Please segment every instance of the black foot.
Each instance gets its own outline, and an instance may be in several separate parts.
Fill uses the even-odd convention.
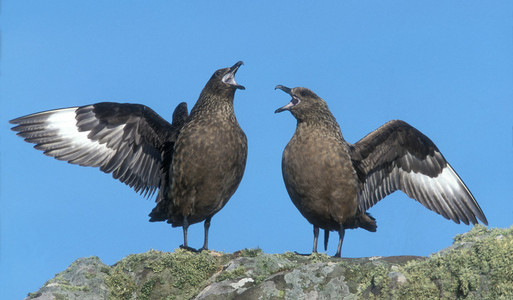
[[[194,248],[186,246],[188,247],[186,247],[182,245],[181,244],[179,248],[182,249],[192,252],[196,253],[199,252],[201,251]]]
[[[294,251],[294,254],[301,256],[309,256],[315,253],[317,252],[308,253],[310,254],[303,253],[299,253],[296,251]]]

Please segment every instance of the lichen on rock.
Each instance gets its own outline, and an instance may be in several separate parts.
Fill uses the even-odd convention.
[[[483,226],[475,226],[471,231],[455,237],[453,245],[428,257],[403,256],[359,258],[335,258],[320,254],[304,256],[288,252],[283,254],[267,254],[258,249],[245,249],[232,254],[210,251],[195,253],[180,249],[170,253],[151,250],[145,253],[129,255],[112,266],[105,265],[96,257],[78,259],[68,268],[46,283],[39,291],[29,294],[28,299],[260,299],[377,299],[385,298],[398,299],[513,299],[513,227],[508,229],[488,229]]]

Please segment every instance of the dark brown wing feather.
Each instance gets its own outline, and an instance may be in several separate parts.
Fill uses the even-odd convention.
[[[187,116],[186,103],[181,103],[175,111],[177,123],[170,124],[145,105],[104,102],[91,105],[46,111],[14,119],[9,122],[17,125],[12,129],[28,142],[35,144],[35,148],[54,158],[83,166],[99,167],[104,173],[112,173],[114,178],[118,179],[142,194],[149,195],[153,194],[160,185],[163,170],[162,165],[163,160],[169,160],[173,150],[167,150],[177,138],[180,129],[183,125]]]
[[[466,224],[478,222],[476,217],[487,225],[487,220],[478,204],[461,179],[448,163],[433,142],[418,130],[403,121],[395,120],[385,124],[356,143],[351,146],[351,156],[361,184],[361,190],[359,200],[360,209],[364,212],[386,196],[397,190],[402,191],[428,208],[457,223],[461,221]]]

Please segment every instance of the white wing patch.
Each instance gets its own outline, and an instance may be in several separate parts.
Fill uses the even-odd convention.
[[[90,131],[80,131],[77,126],[76,113],[77,107],[63,109],[41,113],[37,116],[44,117],[44,121],[30,131],[31,136],[27,140],[28,142],[37,143],[36,149],[43,150],[46,155],[75,164],[97,167],[110,160],[116,151],[107,147],[106,143],[101,143],[97,140],[93,140],[88,137]],[[111,136],[122,135],[124,124],[113,128],[109,128]],[[91,117],[93,122],[100,123],[91,112]]]
[[[408,173],[401,170],[401,186],[405,187],[405,193],[412,198],[416,199],[430,209],[439,213],[445,217],[459,223],[459,219],[456,215],[465,215],[462,213],[458,213],[453,210],[466,210],[460,205],[464,205],[457,195],[465,194],[470,195],[450,165],[447,165],[439,176],[435,177],[430,177],[424,174],[412,172]]]
[[[362,213],[387,196],[395,191],[400,190],[429,209],[457,223],[477,224],[477,217],[485,224],[488,224],[484,214],[469,190],[458,175],[445,159],[436,146],[429,138],[405,122],[398,120],[392,120],[369,134],[353,146],[351,153],[358,173],[360,183],[359,208]]]
[[[150,195],[158,188],[161,181],[161,158],[159,137],[152,125],[160,130],[169,128],[167,123],[146,107],[140,105],[111,103],[106,102],[87,106],[66,108],[42,112],[21,117],[10,121],[13,124],[18,124],[11,129],[28,142],[35,144],[34,148],[44,151],[44,154],[74,164],[84,166],[99,167],[104,173],[112,173],[113,177],[128,185],[141,194]]]
[[[433,177],[419,172],[415,172],[411,167],[415,165],[424,167],[420,169],[434,169],[435,164],[439,169],[439,166],[435,157],[427,156],[423,161],[408,153],[400,160],[408,171],[400,167],[395,162],[391,171],[387,174],[383,171],[376,172],[367,178],[361,194],[361,205],[363,210],[367,210],[386,196],[397,190],[401,190],[410,197],[418,201],[427,208],[436,212],[447,219],[450,219],[457,223],[461,221],[466,224],[470,222],[477,223],[475,216],[481,214],[476,201],[466,186],[451,166],[447,163],[440,173]]]

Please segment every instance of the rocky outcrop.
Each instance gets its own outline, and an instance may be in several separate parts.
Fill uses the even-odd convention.
[[[393,257],[345,258],[339,259],[320,254],[305,256],[292,253],[276,254],[266,254],[258,249],[246,249],[231,254],[209,251],[194,253],[179,249],[172,253],[153,251],[128,256],[112,266],[105,265],[96,257],[82,258],[72,263],[70,267],[46,283],[39,291],[29,294],[28,299],[362,299],[386,298],[397,299],[467,298],[472,299],[513,299],[513,229],[487,229],[482,226],[477,226],[467,233],[456,237],[452,246],[428,257],[397,256]]]

